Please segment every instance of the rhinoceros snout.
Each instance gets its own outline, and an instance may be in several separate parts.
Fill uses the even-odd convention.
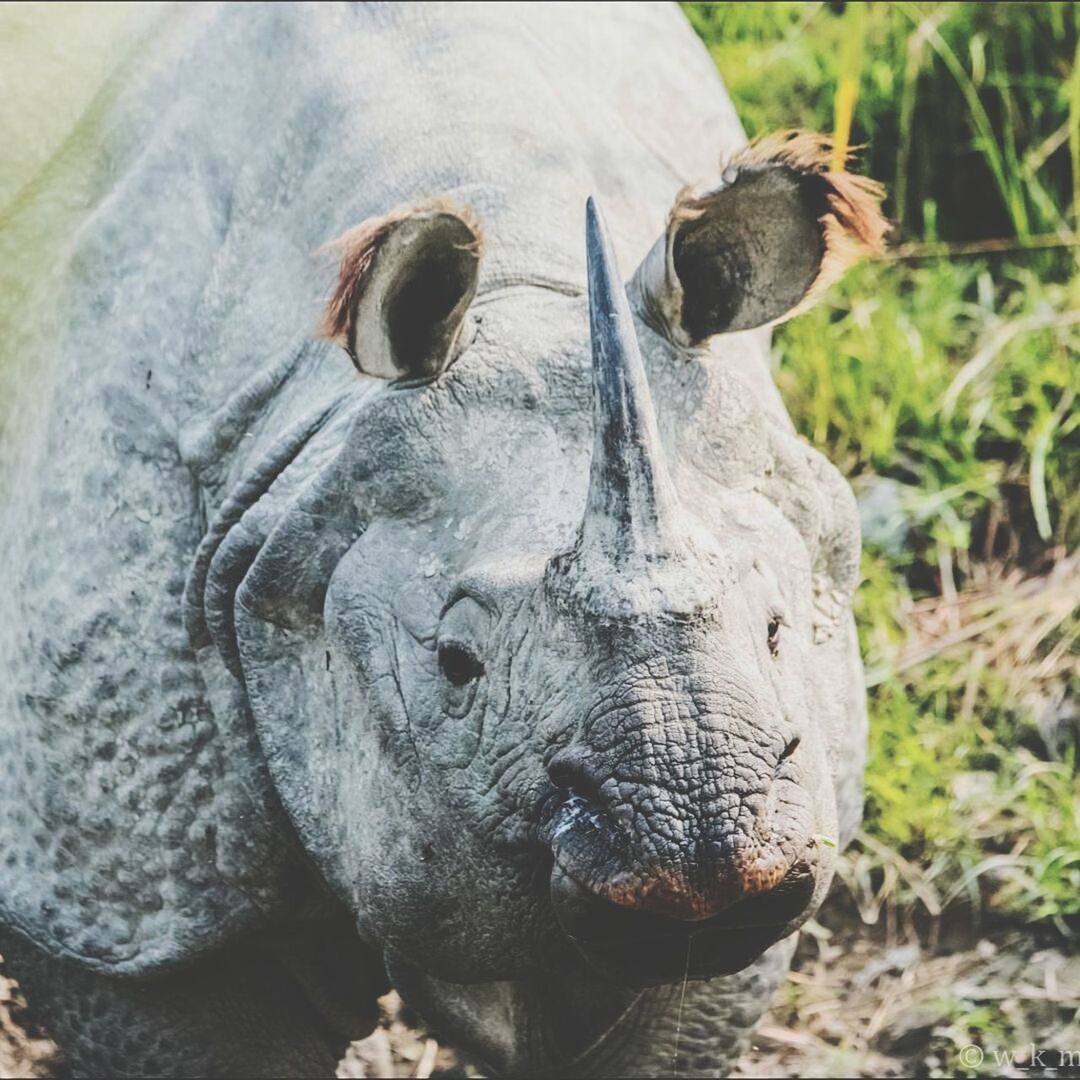
[[[780,744],[771,767],[750,786],[725,779],[737,776],[739,769],[686,782],[695,770],[687,759],[665,761],[652,746],[626,744],[598,754],[578,747],[562,751],[549,764],[549,776],[564,795],[549,831],[555,861],[550,892],[558,923],[590,961],[631,983],[663,982],[680,977],[687,962],[699,977],[739,971],[799,923],[819,895],[820,853],[812,837],[812,816],[790,811],[800,805],[801,786],[788,765],[799,743]],[[620,759],[616,767],[609,764],[612,753]]]

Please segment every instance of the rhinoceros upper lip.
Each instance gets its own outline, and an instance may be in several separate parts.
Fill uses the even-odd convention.
[[[566,861],[556,853],[552,874],[560,873],[571,881],[587,904],[594,904],[609,920],[623,918],[637,922],[654,921],[658,932],[684,938],[717,929],[736,929],[769,928],[787,924],[806,907],[814,890],[815,879],[810,865],[804,861],[797,862],[789,871],[784,884],[772,892],[745,897],[714,915],[698,920],[681,920],[620,907],[598,895],[580,880]],[[626,940],[634,940],[638,931],[627,935]],[[617,940],[612,935],[604,940]]]

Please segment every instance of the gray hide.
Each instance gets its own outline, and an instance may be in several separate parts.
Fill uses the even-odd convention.
[[[565,868],[588,860],[565,845],[549,813],[551,756],[578,746],[577,715],[604,689],[574,667],[593,645],[589,620],[561,616],[550,579],[572,564],[579,596],[609,572],[580,554],[605,542],[579,533],[589,494],[595,416],[585,253],[585,199],[596,196],[627,279],[655,244],[680,187],[710,177],[745,138],[709,58],[674,5],[194,5],[168,11],[135,59],[114,77],[97,112],[94,196],[64,241],[48,290],[52,331],[37,334],[1,448],[0,920],[42,953],[113,982],[163,978],[236,941],[262,940],[348,915],[377,965],[440,1030],[504,1072],[620,1073],[671,1069],[681,970],[718,977],[686,989],[678,1066],[699,1075],[727,1070],[788,963],[790,936],[755,960],[698,969],[681,953],[637,986],[576,951],[551,916],[551,845]],[[808,762],[807,833],[847,841],[860,815],[864,720],[861,672],[849,610],[859,545],[852,500],[835,470],[796,437],[769,376],[768,331],[734,332],[683,345],[662,334],[664,317],[634,319],[651,428],[647,452],[662,465],[672,541],[696,551],[648,594],[741,616],[751,602],[730,596],[744,573],[788,604],[790,714]],[[319,247],[363,220],[430,198],[469,209],[484,233],[478,280],[447,371],[434,380],[396,383],[356,373],[344,352],[313,335],[335,271]],[[462,589],[493,601],[453,607],[458,633],[497,640],[482,700],[432,706],[440,614]],[[692,680],[704,637],[679,625],[659,681]],[[738,662],[741,637],[711,677],[716,702],[759,660]],[[691,719],[674,703],[668,721],[698,747]],[[813,903],[827,888],[831,855],[822,850]],[[675,900],[630,883],[646,906]],[[46,188],[26,200],[27,215],[49,197]],[[731,794],[733,815],[756,796]]]

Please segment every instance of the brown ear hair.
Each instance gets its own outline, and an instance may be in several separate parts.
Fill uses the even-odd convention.
[[[882,253],[889,225],[878,207],[885,191],[877,181],[845,171],[832,171],[833,144],[829,136],[789,131],[766,136],[723,161],[720,185],[701,195],[681,191],[668,218],[667,229],[637,271],[630,290],[644,318],[669,334],[679,345],[696,345],[713,335],[777,323],[804,310],[861,255]]]
[[[479,224],[470,210],[440,199],[400,206],[379,217],[369,218],[322,248],[339,258],[338,277],[318,327],[317,334],[342,346],[360,372],[387,379],[434,378],[456,358],[464,316],[475,294],[483,240]]]

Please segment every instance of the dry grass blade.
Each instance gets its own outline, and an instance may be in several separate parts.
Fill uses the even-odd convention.
[[[979,662],[999,665],[1006,673],[1014,693],[1021,693],[1031,682],[1055,677],[1074,664],[1069,644],[1080,632],[1079,627],[1044,656],[1038,654],[1039,647],[1080,608],[1080,555],[1061,560],[1049,575],[1022,579],[1015,573],[994,578],[951,601],[942,596],[918,602],[910,609],[911,639],[889,666],[895,674],[906,673],[930,660],[975,639],[986,638]]]
[[[833,150],[831,172],[843,172],[848,155],[853,114],[858,94],[861,70],[866,19],[866,4],[861,2],[848,4],[845,11],[845,29],[841,47],[840,68],[834,101],[834,121]]]
[[[1080,40],[1078,40],[1070,80],[1068,131],[1071,169],[1073,185],[1073,205],[1074,225],[1080,226]]]
[[[417,1078],[427,1078],[431,1076],[436,1062],[439,1046],[435,1039],[427,1038],[422,1053],[411,1075]]]
[[[1049,542],[1052,537],[1052,527],[1046,487],[1046,464],[1051,442],[1056,432],[1068,414],[1075,399],[1075,390],[1069,388],[1061,397],[1054,410],[1039,427],[1032,447],[1030,469],[1030,485],[1032,506],[1041,540]]]
[[[942,410],[946,416],[952,416],[959,398],[964,389],[989,368],[1009,343],[1019,336],[1048,329],[1060,329],[1080,323],[1080,310],[1070,310],[1065,312],[1041,313],[997,325],[977,351],[958,372],[942,399]]]
[[[1080,246],[1080,232],[1055,232],[1030,235],[1022,239],[1013,237],[991,238],[969,242],[925,241],[910,242],[892,247],[881,258],[892,261],[902,261],[937,258],[951,259],[960,257],[987,254],[1056,249]]]
[[[52,1043],[46,1040],[29,1037],[18,1024],[17,1018],[24,1005],[17,983],[0,976],[0,1080],[13,1080],[17,1078],[42,1078],[51,1075],[50,1062],[55,1052]]]

